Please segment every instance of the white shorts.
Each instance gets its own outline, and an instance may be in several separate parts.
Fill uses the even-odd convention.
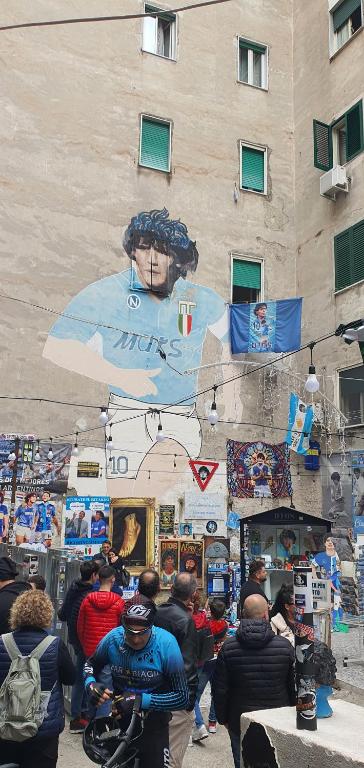
[[[156,411],[169,407],[161,404],[154,405],[112,394],[109,400],[109,419],[112,424],[112,436],[114,448],[112,454],[113,462],[107,461],[107,478],[125,478],[132,479],[136,478],[140,466],[147,454],[155,444],[158,430],[159,419]],[[195,459],[200,455],[201,445],[201,432],[200,423],[197,417],[194,405],[181,405],[171,407],[172,413],[167,410],[161,413],[161,421],[164,437],[178,442],[185,450],[190,458]],[[110,435],[108,426],[105,434]]]
[[[267,485],[255,486],[254,491],[254,498],[271,498],[271,495],[272,496],[270,487],[267,483]]]
[[[31,529],[28,527],[19,524],[14,525],[15,535],[20,537],[21,536],[28,540],[29,541],[31,537],[32,533]]]

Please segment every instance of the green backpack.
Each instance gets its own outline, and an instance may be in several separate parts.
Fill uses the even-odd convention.
[[[28,656],[23,656],[16,645],[12,632],[1,636],[6,650],[11,660],[10,669],[0,688],[0,739],[18,742],[24,741],[35,736],[46,714],[51,692],[41,691],[41,681],[39,660],[50,646],[57,638],[50,636],[45,637],[33,650]]]

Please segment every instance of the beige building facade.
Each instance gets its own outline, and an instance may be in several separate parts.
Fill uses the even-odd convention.
[[[313,120],[329,125],[330,141],[346,142],[331,126],[363,99],[363,7],[358,28],[358,5],[338,27],[339,4],[322,0],[237,0],[173,15],[165,2],[156,8],[130,0],[124,13],[155,14],[145,18],[2,31],[1,122],[0,129],[2,294],[2,328],[2,394],[27,399],[1,401],[1,431],[73,440],[77,431],[82,460],[99,460],[103,470],[97,480],[80,480],[73,457],[69,485],[79,494],[107,494],[117,498],[151,497],[158,503],[176,504],[182,519],[185,491],[197,493],[188,458],[220,462],[208,491],[226,497],[226,440],[284,442],[290,391],[302,393],[309,362],[308,350],[259,373],[253,370],[263,357],[251,355],[231,359],[225,316],[232,301],[260,301],[303,296],[302,343],[307,343],[364,314],[364,237],[355,254],[357,269],[343,289],[335,290],[335,237],[364,219],[363,147],[350,159],[335,157],[330,165],[343,165],[349,178],[348,192],[337,192],[336,201],[320,196],[320,170],[314,167]],[[340,408],[357,426],[364,421],[364,382],[352,384],[353,374],[340,401],[339,371],[361,368],[358,344],[348,346],[335,337],[313,349],[321,387],[315,399],[321,406],[323,428],[334,434],[327,448],[339,450]],[[168,291],[156,298],[138,289],[147,285],[136,271],[134,246],[140,218],[133,226],[131,253],[125,249],[132,218],[166,209],[165,221],[181,222],[188,230],[173,229],[178,262],[188,239],[190,251],[177,276],[168,260]],[[321,484],[292,453],[293,499],[297,508],[319,515],[322,509]],[[65,18],[64,3],[16,0],[3,11],[3,25]],[[114,464],[104,457],[105,436],[97,421],[100,406],[110,406]],[[98,0],[73,0],[66,5],[68,19],[100,15]],[[235,509],[251,514],[291,500],[234,501]],[[207,421],[215,384],[219,423],[213,431]],[[103,17],[121,12],[111,0],[102,5]],[[346,447],[361,448],[359,425]],[[166,440],[157,443],[159,412]],[[158,265],[151,268],[151,280],[161,279]],[[318,433],[324,455],[327,447],[323,429]],[[223,379],[245,375],[222,388]],[[144,231],[139,245],[151,247]]]

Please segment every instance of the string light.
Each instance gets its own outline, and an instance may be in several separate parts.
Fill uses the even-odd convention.
[[[99,421],[102,426],[105,426],[107,423],[109,418],[108,416],[108,412],[106,407],[102,407],[101,410],[99,417]]]
[[[78,432],[76,432],[75,441],[74,448],[73,446],[72,454],[73,456],[77,456],[79,455],[78,442]]]
[[[41,441],[37,440],[37,446],[34,458],[36,462],[40,461],[41,457],[40,452],[40,442]]]
[[[11,462],[16,460],[16,455],[14,451],[13,450],[9,453],[8,457],[8,461],[10,461]]]
[[[156,442],[162,442],[165,440],[165,436],[164,436],[160,413],[159,414],[159,421],[157,433],[156,438]]]
[[[218,420],[218,416],[216,402],[216,393],[217,387],[218,386],[214,385],[213,390],[213,403],[212,401],[210,412],[208,416],[208,421],[211,426],[215,426],[216,425]]]
[[[310,342],[312,343],[309,345],[311,357],[311,362],[309,368],[309,374],[305,384],[305,390],[311,394],[316,393],[319,389],[319,382],[316,376],[316,371],[315,367],[313,363],[313,355],[312,355],[315,344],[314,342]]]
[[[107,439],[106,449],[111,453],[114,447],[113,444],[111,428],[112,428],[112,424],[110,424],[110,431],[109,435]]]
[[[50,445],[49,450],[47,456],[49,460],[52,460],[54,455],[53,453],[52,446],[52,437],[50,437]]]

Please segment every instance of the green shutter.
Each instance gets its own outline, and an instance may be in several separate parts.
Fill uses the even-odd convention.
[[[351,238],[350,233],[350,228],[335,237],[334,242],[335,266],[335,290],[337,291],[351,284],[350,251],[350,242]]]
[[[176,18],[174,14],[157,8],[151,5],[146,5],[145,8],[145,13],[148,14],[148,13],[153,14],[153,15],[166,21],[174,22]]]
[[[242,169],[241,178],[241,184],[242,188],[260,192],[264,192],[264,151],[243,146],[242,145],[241,154]]]
[[[255,52],[255,53],[264,54],[266,53],[266,46],[263,46],[256,43],[254,43],[242,38],[239,38],[239,46],[242,48],[249,49]]]
[[[316,120],[313,121],[314,145],[314,166],[324,171],[327,171],[332,168],[332,137],[331,126]]]
[[[260,290],[261,288],[261,264],[256,262],[233,259],[233,285],[237,287],[250,288]]]
[[[345,116],[346,120],[346,150],[347,160],[351,159],[364,150],[363,133],[363,116],[362,101],[360,101],[349,110],[348,111]]]
[[[344,0],[340,6],[334,11],[333,15],[333,19],[334,31],[336,32],[350,17],[361,5],[361,0]]]
[[[364,279],[364,219],[352,227],[352,282],[357,282]]]
[[[169,157],[170,135],[170,124],[157,121],[144,117],[142,119],[142,129],[140,153],[140,164],[152,168],[164,171],[169,171]]]

